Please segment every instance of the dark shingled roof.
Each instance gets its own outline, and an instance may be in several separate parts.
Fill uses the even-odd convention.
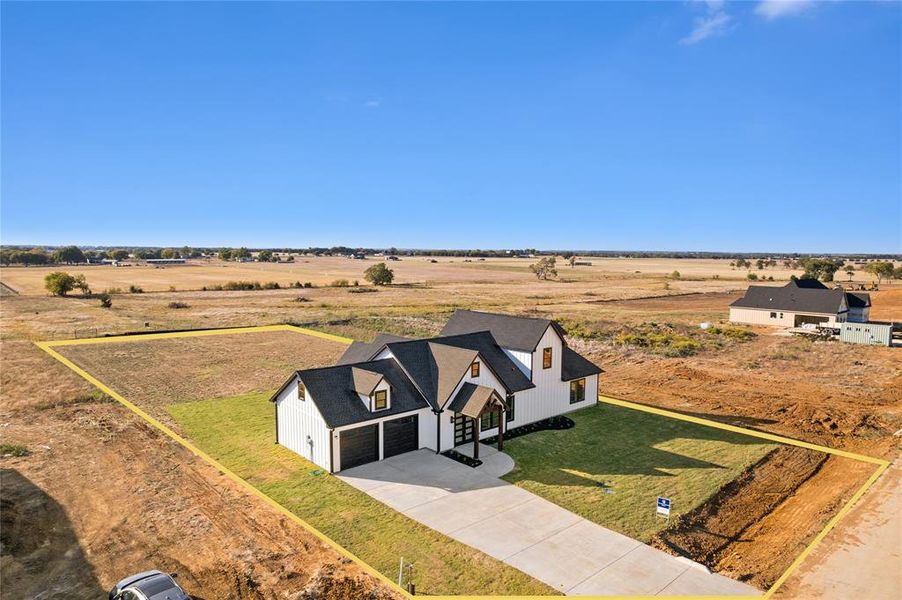
[[[798,279],[792,280],[784,287],[793,287],[807,289],[830,289],[818,280],[816,279],[805,278],[807,279]]]
[[[456,310],[444,327],[441,332],[442,336],[465,334],[483,331],[490,331],[499,345],[504,348],[533,353],[549,325],[554,328],[563,339],[565,331],[556,323],[549,319],[525,317],[465,310]]]
[[[343,365],[367,361],[371,359],[378,354],[385,345],[392,342],[409,340],[411,338],[382,333],[378,333],[373,342],[363,342],[355,341],[347,348],[345,352],[339,359],[336,364]]]
[[[441,408],[478,352],[486,366],[493,372],[509,392],[513,393],[535,387],[532,383],[504,352],[487,330],[470,334],[391,343],[387,347],[425,395],[427,400],[435,408]],[[450,352],[452,348],[460,350],[467,350],[472,353]],[[454,380],[449,389],[450,378]]]
[[[349,365],[341,365],[297,371],[296,374],[306,386],[311,398],[329,427],[333,428],[428,407],[426,402],[393,358],[357,364],[353,367]],[[390,408],[372,413],[362,401],[356,391],[353,371],[354,367],[383,375],[391,387],[389,404]]]
[[[730,307],[789,311],[794,312],[836,314],[844,310],[845,292],[837,289],[801,288],[790,284],[784,287],[750,286],[746,292],[745,296],[733,302]]]
[[[562,366],[561,377],[562,381],[568,381],[602,373],[602,369],[570,348],[565,346],[563,350],[562,359]]]
[[[434,340],[443,344],[476,350],[493,373],[510,392],[513,393],[536,387],[504,351],[489,331],[482,331],[468,334],[439,337]]]
[[[866,293],[854,292],[847,292],[846,297],[847,303],[850,308],[865,308],[871,306],[870,296]]]
[[[449,405],[448,409],[456,413],[460,413],[473,418],[478,418],[481,414],[486,404],[494,397],[496,401],[507,409],[507,405],[494,389],[489,387],[473,384],[467,381],[462,386]]]

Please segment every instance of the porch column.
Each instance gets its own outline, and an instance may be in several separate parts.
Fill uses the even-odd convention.
[[[499,451],[503,451],[503,442],[504,420],[504,412],[503,408],[499,405],[498,412],[498,442],[497,446]]]
[[[473,417],[474,437],[474,445],[473,458],[478,460],[479,456],[479,445],[480,441],[479,439],[480,435],[479,424],[479,419]]]

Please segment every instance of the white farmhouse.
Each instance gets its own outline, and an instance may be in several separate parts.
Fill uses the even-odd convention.
[[[567,346],[563,330],[555,321],[469,311],[456,311],[437,338],[413,340],[380,334],[373,343],[354,342],[335,366],[294,372],[272,398],[276,407],[277,442],[332,473],[420,448],[441,452],[472,441],[477,452],[476,440],[496,436],[500,447],[506,430],[596,404],[599,368]]]
[[[818,324],[833,326],[846,322],[867,322],[869,318],[870,299],[869,294],[846,292],[841,289],[830,289],[815,279],[802,279],[791,281],[783,287],[763,286],[750,286],[743,297],[730,304],[730,321],[736,323],[790,327],[797,327],[807,324]]]

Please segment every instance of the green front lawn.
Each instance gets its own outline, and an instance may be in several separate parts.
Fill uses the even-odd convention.
[[[656,497],[661,496],[673,499],[672,516],[689,511],[702,503],[724,485],[777,446],[756,438],[612,405],[600,404],[569,414],[577,426],[568,430],[538,432],[505,441],[504,450],[515,459],[517,466],[505,479],[594,522],[644,542],[666,526],[666,521],[655,515]]]
[[[557,595],[555,590],[503,563],[417,523],[328,474],[313,475],[317,466],[282,447],[274,444],[274,411],[267,394],[254,394],[170,405],[166,410],[196,444],[238,475],[393,580],[396,576],[400,557],[415,564],[414,579],[419,593],[435,595]]]

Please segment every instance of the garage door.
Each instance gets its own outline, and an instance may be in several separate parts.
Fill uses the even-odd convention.
[[[383,422],[384,445],[383,452],[384,458],[386,458],[418,449],[418,414],[406,417]]]
[[[378,425],[370,425],[340,432],[340,468],[344,470],[370,462],[378,460]]]

